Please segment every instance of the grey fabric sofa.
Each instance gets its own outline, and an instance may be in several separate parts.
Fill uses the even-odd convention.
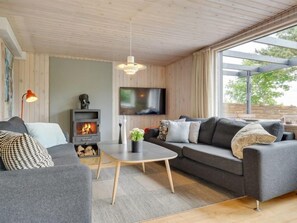
[[[213,117],[208,119],[193,119],[186,116],[182,116],[179,118],[186,118],[186,121],[201,121],[201,125],[199,133],[198,144],[186,143],[176,143],[159,140],[157,137],[159,133],[158,129],[150,129],[145,135],[145,140],[165,147],[176,152],[179,156],[169,162],[172,166],[188,173],[228,189],[239,195],[247,195],[256,199],[258,203],[273,198],[297,189],[297,140],[289,140],[294,138],[293,133],[284,132],[283,126],[278,122],[260,122],[266,131],[278,138],[275,143],[268,145],[254,145],[244,149],[244,157],[242,161],[233,156],[231,148],[231,141],[234,135],[243,127],[247,124],[246,122],[222,118]]]
[[[90,169],[79,162],[73,145],[69,143],[52,147],[47,149],[53,160],[55,166],[53,167],[25,170],[6,171],[1,159],[0,160],[0,222],[20,222],[24,223],[41,222],[47,223],[51,222],[55,223],[64,222],[79,222],[83,223],[91,222],[92,200],[92,178]],[[15,117],[7,121],[0,122],[0,130],[5,130],[23,133],[28,133],[26,127],[20,118]]]

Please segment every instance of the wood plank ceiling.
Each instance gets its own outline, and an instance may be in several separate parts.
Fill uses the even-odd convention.
[[[222,40],[281,12],[297,4],[296,0],[251,0],[247,1],[229,0],[87,0],[52,0],[48,1],[34,0],[0,0],[0,16],[7,17],[23,50],[28,52],[45,53],[52,55],[65,55],[92,58],[113,61],[125,61],[129,53],[129,20],[132,19],[132,54],[139,63],[162,65],[166,65],[188,55],[198,49]]]

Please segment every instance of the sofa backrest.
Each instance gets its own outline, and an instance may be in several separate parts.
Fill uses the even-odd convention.
[[[184,118],[187,120],[185,121],[200,121],[201,123],[199,132],[198,143],[212,144],[212,141],[213,135],[216,127],[217,121],[220,119],[216,117],[206,118],[191,118],[187,116],[183,116],[183,115],[179,117],[181,118],[179,119]]]
[[[0,121],[0,130],[4,130],[9,131],[21,133],[28,133],[27,129],[22,119],[16,116],[7,121]]]
[[[231,149],[231,142],[236,133],[247,124],[247,123],[243,121],[239,121],[225,118],[220,118],[217,123],[212,140],[212,144],[216,146],[226,148]]]
[[[238,120],[224,118],[220,118],[217,123],[212,140],[212,144],[216,146],[231,149],[231,142],[233,138],[238,131],[249,123],[249,122]],[[282,124],[280,122],[276,121],[262,121],[264,122],[259,122],[266,131],[273,135],[277,137],[276,142],[281,141],[283,136],[284,128]]]
[[[284,127],[282,123],[275,121],[262,121],[264,122],[260,122],[260,123],[264,129],[272,135],[276,136],[277,137],[276,142],[278,142],[282,140],[283,135],[284,131]]]

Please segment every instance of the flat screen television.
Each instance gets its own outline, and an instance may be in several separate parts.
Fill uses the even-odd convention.
[[[119,111],[120,115],[164,115],[166,112],[166,89],[162,88],[147,88],[125,87],[120,87],[119,94]]]

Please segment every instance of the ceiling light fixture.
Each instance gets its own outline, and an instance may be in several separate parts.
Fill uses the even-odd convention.
[[[117,67],[117,69],[122,70],[128,75],[134,75],[137,71],[146,69],[146,66],[141,64],[138,64],[134,62],[134,56],[132,56],[132,31],[131,18],[130,20],[130,54],[127,58],[127,64],[119,64]]]

